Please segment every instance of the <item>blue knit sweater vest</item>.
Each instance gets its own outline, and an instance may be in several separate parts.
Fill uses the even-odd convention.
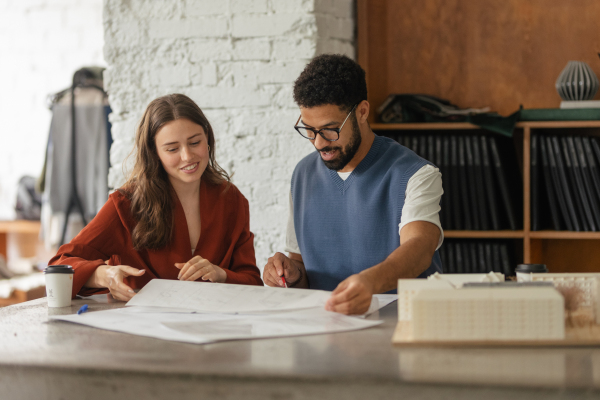
[[[327,168],[322,161],[318,152],[312,153],[299,162],[293,174],[291,188],[294,210],[295,231],[311,289],[333,290],[343,280],[383,261],[399,246],[399,228],[407,183],[411,176],[429,162],[389,138],[376,136],[371,148],[366,156],[345,181],[334,171]],[[436,250],[430,267],[419,276],[425,277],[435,272],[442,272],[441,260]]]

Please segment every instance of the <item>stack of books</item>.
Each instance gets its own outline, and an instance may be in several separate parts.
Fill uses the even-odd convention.
[[[598,137],[572,135],[553,135],[531,134],[531,229],[535,231],[543,229],[577,231],[600,231],[600,141]]]

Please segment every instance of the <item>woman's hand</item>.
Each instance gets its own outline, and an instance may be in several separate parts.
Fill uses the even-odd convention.
[[[108,265],[100,265],[95,271],[86,284],[85,287],[102,288],[108,288],[112,296],[117,300],[126,301],[130,300],[135,294],[132,288],[124,283],[124,278],[128,276],[140,276],[144,274],[145,270],[138,269],[124,265],[118,265],[114,266]]]
[[[227,278],[226,272],[221,268],[211,263],[207,260],[199,256],[196,256],[186,263],[175,263],[175,265],[180,271],[178,277],[179,280],[186,281],[194,281],[200,278],[205,281],[224,283]]]

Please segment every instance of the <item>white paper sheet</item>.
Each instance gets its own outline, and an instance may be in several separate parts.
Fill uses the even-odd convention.
[[[374,312],[398,300],[398,294],[374,294],[371,305],[366,315],[369,315]],[[377,302],[374,300],[377,299]]]
[[[202,312],[235,313],[246,313],[266,311],[292,310],[319,307],[323,308],[331,293],[326,291],[314,290],[228,284],[218,284],[206,282],[196,282],[172,280],[153,279],[125,305],[130,306],[161,307],[192,310]]]
[[[192,282],[154,279],[148,284],[126,304],[134,312],[178,312],[231,313],[248,314],[281,312],[297,309],[323,308],[331,293],[326,291],[303,289],[262,287],[256,286],[221,284],[202,282]],[[362,316],[367,316],[397,300],[397,294],[374,294],[368,311]]]
[[[167,340],[200,344],[229,340],[309,335],[349,331],[367,328],[381,324],[384,321],[375,321],[356,318],[313,308],[309,310],[301,310],[275,314],[259,315],[244,315],[220,314],[132,312],[128,309],[116,309],[94,312],[50,317],[51,319],[72,322],[102,329]]]

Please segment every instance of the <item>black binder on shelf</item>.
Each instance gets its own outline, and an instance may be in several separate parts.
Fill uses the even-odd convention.
[[[591,143],[591,148],[596,157],[595,161],[596,163],[596,171],[599,173],[596,175],[600,175],[600,138],[593,137],[595,138],[589,138]],[[599,191],[600,189],[600,188],[596,187],[598,188]]]
[[[409,149],[411,149],[411,137],[408,135],[404,135],[402,141],[402,145],[405,147]]]
[[[489,205],[486,201],[485,196],[485,189],[482,160],[481,159],[480,142],[479,137],[475,135],[470,137],[472,145],[473,155],[473,160],[475,175],[477,201],[479,205],[479,210],[480,228],[483,230],[490,230],[490,225],[488,215],[488,211]]]
[[[457,273],[465,273],[464,268],[464,259],[463,254],[462,247],[460,242],[456,242],[455,245],[456,266],[455,270],[456,272]]]
[[[463,262],[464,264],[463,269],[463,273],[472,273],[473,269],[471,263],[471,258],[470,256],[468,243],[464,240],[461,244],[463,255]]]
[[[588,162],[590,173],[593,183],[592,187],[596,193],[597,199],[600,199],[600,171],[598,168],[598,164],[594,157],[593,145],[598,146],[596,142],[588,137],[583,137],[582,140],[585,153]],[[598,160],[600,161],[600,154],[598,154],[599,156]],[[598,148],[598,152],[600,152],[600,148]]]
[[[485,257],[487,268],[486,273],[492,271],[493,271],[493,263],[491,243],[487,242],[484,245],[485,253]]]
[[[512,276],[514,271],[512,269],[508,251],[508,247],[507,244],[502,243],[500,247],[500,253],[502,265],[502,269],[503,273],[507,276]]]
[[[438,160],[438,166],[442,175],[442,185],[444,193],[442,197],[440,205],[441,209],[440,213],[440,217],[443,229],[452,229],[451,222],[451,198],[449,190],[450,177],[449,158],[449,142],[447,137],[443,138],[437,135],[436,140],[436,157]]]
[[[418,153],[422,158],[427,159],[428,155],[427,150],[427,135],[423,133],[422,132],[419,136],[419,153]]]
[[[492,249],[493,271],[502,273],[503,272],[502,265],[500,257],[500,244],[496,242],[492,243]]]
[[[500,228],[499,209],[496,200],[496,194],[493,175],[491,159],[489,156],[488,145],[488,141],[486,136],[481,136],[480,140],[481,142],[481,151],[483,168],[482,170],[484,179],[486,196],[488,208],[490,212],[491,226],[493,230],[499,230]]]
[[[578,162],[578,166],[580,171],[583,183],[583,188],[587,198],[595,226],[595,231],[600,230],[600,204],[599,200],[596,196],[594,185],[584,149],[583,148],[583,143],[582,138],[577,136],[569,138],[572,157]]]
[[[454,243],[450,242],[449,242],[445,245],[446,247],[447,253],[448,267],[446,272],[449,273],[455,273],[455,268],[454,247]]]
[[[474,226],[472,218],[472,207],[469,193],[469,189],[465,151],[464,138],[460,135],[457,139],[458,145],[457,144],[458,156],[458,166],[457,181],[462,195],[460,197],[460,204],[463,210],[464,226],[465,231],[474,229]]]
[[[416,154],[420,155],[420,151],[419,146],[418,136],[412,136],[411,139],[411,150],[413,150]]]
[[[477,250],[476,243],[472,241],[471,240],[468,244],[468,246],[469,256],[471,260],[471,272],[473,273],[477,273],[479,272],[478,263]]]
[[[435,139],[433,135],[428,135],[427,138],[427,160],[437,166],[437,161],[435,155]]]
[[[452,135],[450,138],[450,163],[451,181],[448,187],[451,192],[452,214],[452,229],[461,230],[465,228],[462,209],[462,199],[460,195],[459,177],[458,158],[458,143],[456,136]]]
[[[441,166],[443,162],[442,157],[442,141],[440,136],[435,136],[434,140],[435,144],[435,162],[434,164],[441,170],[440,164]]]
[[[582,222],[583,230],[586,231],[596,231],[595,223],[591,211],[589,203],[587,199],[580,170],[578,164],[577,157],[574,156],[575,148],[571,149],[572,137],[561,136],[562,147],[564,155],[565,165],[567,172],[570,177],[570,181],[569,181],[578,211]]]
[[[560,144],[557,137],[551,137],[557,169],[562,189],[566,202],[569,213],[576,231],[580,231],[585,230],[585,226],[582,221],[581,216],[577,207],[577,202],[574,197],[575,191],[573,187],[569,183],[568,172],[564,164]]]
[[[443,271],[446,273],[488,273],[491,271],[503,273],[508,276],[514,275],[511,255],[513,251],[511,242],[506,240],[454,239],[448,239],[440,250],[440,255],[443,263]]]
[[[448,272],[447,267],[448,269],[448,261],[446,248],[447,244],[447,242],[446,241],[440,249],[439,248],[439,253],[442,264],[442,269],[443,273],[447,273]]]
[[[531,194],[530,199],[531,221],[531,230],[536,231],[540,230],[540,220],[541,204],[539,195],[540,179],[538,155],[538,136],[535,134],[531,134],[530,141],[530,192]]]
[[[549,211],[552,223],[553,230],[559,230],[563,229],[561,213],[557,202],[564,202],[564,199],[556,192],[555,185],[547,151],[545,138],[540,136],[539,139],[539,151],[541,158],[542,169],[544,178],[543,181],[545,189],[545,196],[548,201]],[[561,205],[561,209],[564,207],[566,213],[566,205]],[[532,201],[532,208],[534,204]]]
[[[495,137],[490,137],[489,140],[492,164],[495,168],[496,176],[501,196],[508,221],[511,230],[516,230],[517,228],[516,216],[512,201],[513,196],[511,194],[512,189],[509,188],[498,149]]]
[[[569,231],[581,231],[580,227],[574,212],[572,201],[568,192],[565,192],[566,180],[566,176],[557,163],[554,148],[553,142],[551,137],[546,137],[547,153],[555,189],[562,216]],[[558,154],[560,157],[560,150]]]
[[[477,252],[479,269],[478,273],[485,273],[487,268],[485,256],[485,252],[484,245],[482,242],[477,242]]]
[[[467,173],[466,178],[468,183],[467,188],[468,186],[467,192],[463,192],[463,196],[469,196],[469,200],[471,207],[470,211],[472,220],[473,230],[481,230],[480,215],[480,207],[484,207],[484,204],[480,204],[478,201],[477,192],[480,189],[477,185],[475,174],[475,170],[473,154],[470,137],[466,136],[462,139],[464,140],[465,156]]]

